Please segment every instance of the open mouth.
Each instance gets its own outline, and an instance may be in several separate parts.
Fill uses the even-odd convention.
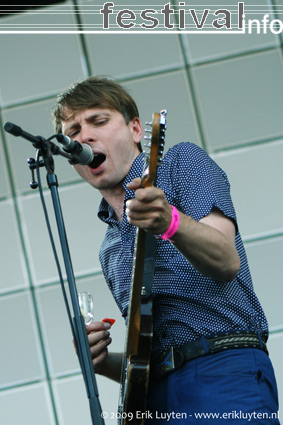
[[[89,167],[95,169],[97,168],[105,161],[106,157],[104,154],[94,154],[94,157],[92,161],[89,165]]]

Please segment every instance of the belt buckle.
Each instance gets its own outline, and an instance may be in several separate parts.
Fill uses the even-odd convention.
[[[158,365],[156,369],[156,376],[160,378],[163,377],[168,374],[172,371],[178,368],[183,364],[184,360],[184,356],[182,352],[171,347],[169,351],[165,353],[164,352],[164,357],[162,361]]]
[[[174,350],[172,346],[171,349],[167,352],[163,353],[163,355],[161,355],[162,359],[162,360],[156,367],[156,376],[160,378],[171,372],[171,371],[175,369],[174,352]]]
[[[174,368],[176,369],[183,365],[185,359],[184,355],[182,351],[178,349],[175,349],[174,352],[174,356],[173,354],[174,360]]]

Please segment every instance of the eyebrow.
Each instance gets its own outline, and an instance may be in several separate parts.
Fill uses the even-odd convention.
[[[96,112],[92,114],[84,120],[87,122],[89,122],[93,121],[93,120],[98,118],[102,115],[104,115],[108,117],[110,116],[109,112],[103,111],[99,112]]]
[[[110,116],[110,113],[106,111],[102,111],[100,112],[96,112],[92,114],[86,118],[85,117],[85,121],[88,123],[91,122],[95,119],[99,118],[102,115],[104,115],[108,117]],[[75,122],[71,124],[70,125],[70,126],[65,128],[65,133],[66,133],[75,129],[79,129],[81,126],[79,123]]]

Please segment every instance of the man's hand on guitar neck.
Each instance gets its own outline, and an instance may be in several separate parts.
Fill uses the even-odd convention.
[[[90,348],[91,355],[94,368],[95,372],[118,382],[120,382],[121,373],[122,357],[122,353],[108,353],[108,347],[112,341],[109,330],[111,326],[109,322],[93,322],[86,326]]]
[[[170,224],[172,211],[171,207],[167,201],[164,192],[159,188],[152,186],[144,188],[141,187],[141,178],[136,178],[127,185],[128,189],[135,190],[135,198],[126,202],[126,211],[129,223],[142,228],[147,231],[154,234],[161,234],[166,231]]]

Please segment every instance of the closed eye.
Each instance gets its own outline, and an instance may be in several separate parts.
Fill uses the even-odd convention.
[[[95,113],[86,118],[86,122],[93,125],[94,126],[101,126],[106,124],[109,122],[109,118],[107,115],[103,114],[97,114]]]
[[[93,124],[99,126],[106,124],[109,120],[107,119],[104,119],[95,121],[94,122]]]
[[[70,137],[72,139],[80,132],[78,131],[70,133],[69,132],[68,137]]]
[[[80,130],[80,127],[76,125],[72,126],[69,127],[71,128],[67,128],[65,132],[65,135],[71,138],[71,139],[75,137],[75,136],[79,134]]]

